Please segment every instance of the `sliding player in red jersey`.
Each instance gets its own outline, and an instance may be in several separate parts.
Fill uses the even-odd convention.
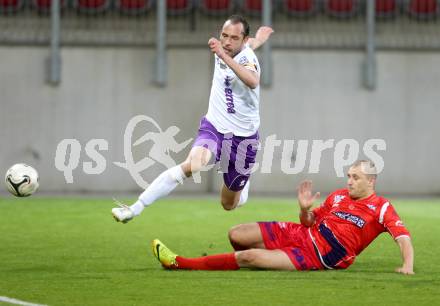
[[[241,268],[256,268],[286,270],[305,270],[344,269],[350,266],[358,255],[381,233],[388,232],[399,246],[403,261],[402,266],[397,268],[396,272],[404,274],[413,274],[413,262],[414,254],[409,231],[408,231],[388,199],[376,195],[375,190],[377,172],[373,162],[366,160],[360,160],[353,164],[348,171],[347,187],[336,191],[329,195],[320,207],[311,210],[314,201],[319,197],[319,193],[312,195],[312,181],[303,181],[298,188],[298,198],[301,224],[290,222],[262,222],[243,224],[233,227],[229,232],[229,239],[236,252],[195,258],[186,258],[175,254],[157,239],[152,242],[153,253],[166,269],[216,270],[235,270]]]

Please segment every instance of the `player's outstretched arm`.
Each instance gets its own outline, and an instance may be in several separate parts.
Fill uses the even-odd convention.
[[[217,54],[217,56],[223,60],[226,65],[230,67],[242,82],[252,89],[254,89],[259,85],[260,79],[258,73],[255,72],[248,69],[236,62],[235,62],[233,58],[226,54],[221,45],[221,42],[215,38],[209,38],[208,44],[210,48],[213,53]]]
[[[320,194],[319,191],[312,196],[312,182],[307,180],[300,183],[298,187],[298,201],[300,208],[300,218],[301,224],[309,227],[313,225],[315,221],[315,216],[310,210],[312,207],[315,200],[319,198]]]
[[[266,42],[274,31],[271,27],[267,26],[263,26],[258,29],[256,33],[255,38],[249,38],[248,43],[250,47],[254,50],[258,49],[258,48]]]
[[[396,272],[408,275],[410,275],[414,274],[413,267],[414,256],[414,252],[410,237],[406,236],[405,236],[398,238],[396,241],[399,246],[401,253],[403,263],[401,267],[396,268]]]

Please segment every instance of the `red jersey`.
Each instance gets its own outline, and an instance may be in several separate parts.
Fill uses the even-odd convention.
[[[314,225],[309,228],[309,233],[315,248],[315,250],[325,268],[345,268],[354,262],[355,257],[364,249],[381,233],[387,231],[395,239],[404,236],[411,236],[402,221],[388,200],[375,194],[365,199],[359,200],[355,200],[350,197],[347,189],[340,189],[328,196],[321,206],[313,210],[316,220]]]

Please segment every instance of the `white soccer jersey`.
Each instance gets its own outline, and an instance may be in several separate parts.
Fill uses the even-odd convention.
[[[256,133],[260,125],[259,104],[260,87],[258,85],[254,90],[243,83],[229,67],[215,54],[215,67],[210,95],[208,111],[206,117],[221,134],[232,133],[237,136],[250,136]],[[258,60],[252,49],[246,45],[244,49],[234,57],[234,61],[248,69],[256,72],[260,75],[260,68]]]

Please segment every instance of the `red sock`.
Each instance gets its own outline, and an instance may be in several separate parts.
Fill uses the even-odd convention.
[[[223,254],[207,256],[196,258],[186,258],[179,256],[175,257],[178,264],[178,269],[204,270],[235,270],[240,269],[236,261],[234,253],[229,253],[227,254]]]

